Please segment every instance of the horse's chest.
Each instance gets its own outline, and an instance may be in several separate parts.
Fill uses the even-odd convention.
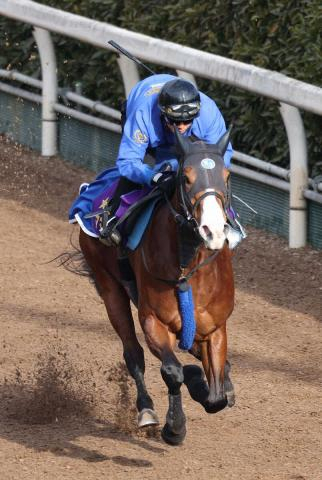
[[[227,319],[229,315],[228,309],[217,306],[216,308],[208,309],[201,309],[195,308],[195,312],[196,328],[197,333],[203,336],[208,334],[221,326]]]
[[[197,334],[203,336],[207,335],[224,324],[232,312],[234,305],[234,299],[233,290],[229,291],[225,291],[219,292],[215,295],[208,297],[202,297],[197,294],[195,301],[195,312],[196,328]]]

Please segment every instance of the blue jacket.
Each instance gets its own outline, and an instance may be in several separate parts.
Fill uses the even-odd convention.
[[[160,110],[158,106],[158,95],[164,83],[178,77],[166,74],[149,76],[137,84],[130,93],[127,103],[126,120],[117,158],[117,165],[120,175],[126,177],[134,182],[149,185],[155,173],[159,171],[164,162],[170,162],[175,171],[178,163],[169,149],[175,144],[175,138],[173,133],[167,129],[162,120]],[[193,135],[210,144],[215,144],[226,131],[224,119],[214,101],[200,91],[201,105],[199,116],[193,120],[191,127],[185,132],[185,136]],[[156,164],[153,168],[142,162],[148,147],[156,148]],[[229,166],[232,153],[232,148],[230,143],[224,157],[226,166]]]

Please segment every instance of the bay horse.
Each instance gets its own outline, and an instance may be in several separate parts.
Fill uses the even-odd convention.
[[[234,390],[229,375],[230,366],[226,359],[227,349],[226,322],[234,308],[234,286],[231,256],[227,238],[227,207],[229,199],[229,172],[225,167],[223,157],[229,141],[230,130],[214,146],[200,141],[192,142],[175,131],[179,166],[176,176],[174,194],[157,208],[138,248],[129,254],[129,260],[136,279],[138,298],[137,304],[139,321],[149,349],[161,361],[161,375],[167,387],[169,403],[165,424],[162,430],[162,437],[167,444],[176,445],[182,443],[186,434],[186,420],[183,410],[180,390],[183,382],[187,387],[192,399],[200,403],[208,413],[214,413],[234,404]],[[109,320],[122,341],[124,358],[129,372],[136,384],[137,394],[138,426],[142,427],[158,423],[152,400],[146,388],[144,378],[145,367],[144,352],[137,338],[130,306],[130,297],[121,279],[116,247],[109,247],[80,230],[80,248],[93,275],[99,293],[105,304]],[[190,287],[192,293],[196,326],[193,341],[189,352],[201,361],[206,378],[198,365],[181,365],[174,350],[182,331],[182,316],[179,309],[178,289],[186,290]]]

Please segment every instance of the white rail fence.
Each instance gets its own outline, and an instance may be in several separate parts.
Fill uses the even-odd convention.
[[[305,246],[307,237],[307,199],[322,203],[321,184],[313,191],[309,188],[314,184],[308,177],[307,151],[305,133],[299,108],[322,116],[322,88],[293,79],[281,74],[173,43],[150,37],[39,4],[29,0],[0,0],[0,14],[34,26],[34,35],[39,51],[42,70],[42,82],[19,73],[0,70],[0,78],[7,80],[16,80],[42,90],[41,96],[4,83],[0,81],[0,90],[42,103],[42,155],[49,156],[57,153],[57,112],[72,116],[80,120],[116,132],[120,132],[120,126],[114,122],[120,118],[119,112],[104,105],[71,92],[65,92],[65,98],[107,116],[114,121],[104,120],[67,107],[59,102],[59,91],[57,83],[57,72],[55,52],[50,32],[55,32],[105,49],[113,50],[107,42],[111,39],[130,49],[131,53],[144,60],[175,69],[181,75],[194,82],[194,75],[222,82],[280,102],[280,111],[287,133],[290,155],[290,171],[282,169],[240,152],[234,152],[234,159],[266,172],[261,173],[233,164],[231,170],[236,173],[290,192],[289,239],[289,247],[294,248]],[[117,62],[121,71],[126,95],[139,79],[137,66],[125,57],[120,57]]]

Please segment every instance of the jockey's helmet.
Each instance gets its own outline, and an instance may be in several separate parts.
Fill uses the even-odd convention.
[[[158,102],[160,110],[167,119],[174,122],[184,122],[191,121],[199,115],[200,105],[200,94],[194,85],[188,81],[178,78],[165,83],[160,92]]]

